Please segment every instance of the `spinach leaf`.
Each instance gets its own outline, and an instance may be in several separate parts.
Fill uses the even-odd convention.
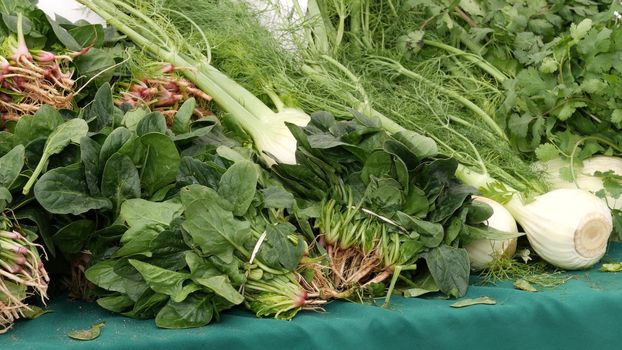
[[[46,165],[50,156],[60,152],[71,142],[75,143],[79,143],[80,139],[88,133],[88,125],[83,119],[71,119],[56,127],[49,136],[45,144],[42,156],[38,164],[30,178],[23,188],[23,194],[28,194],[32,186]]]
[[[17,145],[10,151],[0,158],[0,186],[7,188],[11,188],[12,185],[18,177],[24,165],[25,157],[25,149],[23,145]]]
[[[232,211],[235,216],[241,216],[246,213],[255,195],[258,179],[258,175],[255,164],[249,161],[239,161],[230,166],[221,177],[218,188],[218,192],[220,196],[228,200],[232,205]]]
[[[179,171],[177,175],[177,184],[184,186],[194,184],[200,184],[217,190],[222,175],[226,170],[212,162],[205,162],[186,156],[181,159]]]
[[[223,298],[229,302],[235,305],[241,304],[244,300],[244,298],[231,284],[228,277],[220,275],[221,276],[215,276],[204,278],[203,277],[197,278],[193,278],[194,281],[207,288]]]
[[[190,278],[189,274],[176,272],[165,269],[137,260],[130,259],[129,263],[137,269],[151,289],[155,291],[169,296],[176,302],[181,302],[191,293],[201,288],[193,284],[184,286],[184,282]]]
[[[132,300],[137,301],[141,294],[149,288],[141,276],[129,263],[126,259],[122,260],[107,260],[99,262],[89,268],[84,272],[87,279],[96,285],[107,290],[114,291],[126,294]]]
[[[84,244],[90,239],[95,229],[95,224],[92,220],[84,219],[71,222],[57,231],[52,238],[55,244],[59,249],[59,250],[65,254],[75,254],[80,252],[84,248]]]
[[[86,136],[80,139],[80,152],[81,160],[84,170],[85,180],[90,194],[97,197],[100,193],[100,179],[102,170],[100,164],[99,156],[101,152],[101,145],[92,139]]]
[[[204,254],[217,256],[227,263],[232,261],[234,251],[245,252],[244,244],[252,237],[249,222],[237,220],[231,211],[225,209],[220,205],[223,201],[214,190],[200,185],[191,185],[181,189],[181,198],[186,220],[182,225],[192,238],[195,244],[199,246]]]
[[[183,208],[181,204],[170,202],[153,202],[143,199],[138,198],[134,199],[129,199],[122,203],[121,207],[120,216],[130,227],[141,227],[152,224],[156,224],[164,226],[170,225],[173,220],[181,215]]]
[[[429,270],[436,283],[441,291],[446,294],[453,297],[462,297],[467,291],[470,268],[468,254],[464,248],[455,248],[450,246],[442,245],[431,250],[423,255]]]
[[[104,167],[101,182],[101,194],[111,200],[113,205],[113,210],[118,212],[122,203],[127,199],[140,197],[141,193],[140,180],[139,173],[131,159],[125,155],[113,154],[107,161]]]
[[[147,147],[147,154],[141,176],[141,183],[147,195],[151,195],[160,188],[175,181],[181,162],[181,158],[173,141],[167,136],[163,134],[151,132],[143,135],[140,138],[141,143]]]
[[[167,130],[166,120],[164,116],[159,112],[151,112],[141,118],[137,125],[136,129],[137,135],[142,136],[151,133],[165,134]]]
[[[198,293],[189,296],[187,299],[181,302],[175,302],[171,300],[157,313],[155,320],[157,326],[163,328],[183,328],[200,327],[209,323],[214,315],[213,304],[208,295]]]
[[[63,123],[63,119],[59,112],[49,105],[42,105],[34,115],[26,115],[20,118],[15,127],[14,133],[15,137],[15,142],[25,145],[38,138],[47,138],[57,127]]]
[[[115,294],[117,295],[104,297],[97,299],[97,304],[103,308],[110,311],[119,313],[134,305],[134,301],[126,295],[122,294]]]
[[[92,126],[90,131],[95,132],[100,132],[104,127],[112,125],[113,120],[114,106],[112,98],[112,91],[109,83],[105,83],[97,90],[92,103],[87,106],[83,111],[84,115],[83,118]]]
[[[190,121],[194,110],[196,105],[196,100],[192,97],[185,101],[180,107],[175,115],[172,127],[172,131],[176,134],[186,133],[190,131]]]
[[[57,214],[72,214],[76,215],[84,213],[92,209],[108,209],[112,208],[112,204],[109,199],[101,197],[94,197],[90,195],[87,183],[84,177],[84,169],[77,166],[69,166],[60,168],[53,169],[44,174],[34,187],[34,195],[37,200],[47,211]]]
[[[123,127],[118,127],[111,132],[106,138],[104,142],[101,147],[99,155],[99,164],[103,165],[108,159],[112,155],[120,150],[132,137],[132,133],[127,129]]]

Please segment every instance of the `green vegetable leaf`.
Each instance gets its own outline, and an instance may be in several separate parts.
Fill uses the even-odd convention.
[[[113,258],[124,257],[128,257],[140,254],[148,257],[152,257],[153,253],[151,249],[151,243],[164,229],[159,225],[146,225],[127,230],[121,239],[122,245],[112,256]]]
[[[120,205],[127,199],[140,197],[141,194],[140,179],[138,171],[130,158],[124,155],[114,154],[107,161],[104,167],[101,183],[101,194],[112,200],[114,210],[120,210]]]
[[[407,289],[403,292],[404,297],[417,297],[429,293],[438,292],[440,290],[429,271],[426,271],[424,275],[418,278],[414,282],[414,287]]]
[[[170,225],[173,220],[181,215],[183,209],[181,204],[170,202],[153,202],[138,198],[133,199],[129,199],[122,203],[121,207],[120,216],[131,227],[142,227],[147,225],[156,224],[164,226]]]
[[[175,116],[171,130],[176,134],[186,133],[190,131],[190,121],[194,110],[196,105],[196,99],[192,97],[185,101],[179,108]]]
[[[175,302],[171,300],[160,310],[156,316],[155,321],[157,326],[163,328],[175,328],[173,329],[184,328],[200,327],[209,323],[214,315],[213,304],[208,295],[192,294],[185,300],[181,302]]]
[[[559,152],[558,148],[554,145],[550,143],[545,143],[540,145],[536,148],[535,153],[539,161],[543,161],[543,162],[555,159],[559,157]]]
[[[97,299],[97,304],[103,308],[110,311],[119,313],[124,311],[133,305],[134,305],[134,301],[126,295],[122,294],[117,295],[104,297]]]
[[[244,298],[231,284],[228,277],[220,275],[206,278],[194,278],[193,280],[198,283],[208,288],[218,295],[235,305],[241,304],[244,300]]]
[[[49,136],[45,144],[42,156],[36,168],[28,181],[23,188],[23,194],[28,194],[34,183],[47,164],[49,157],[54,154],[61,152],[70,142],[79,143],[80,139],[88,133],[88,124],[82,119],[71,119],[55,128]]]
[[[181,159],[180,167],[177,176],[177,182],[182,185],[200,184],[212,188],[217,189],[222,175],[226,170],[222,167],[217,165],[212,162],[205,162],[186,156]]]
[[[140,274],[130,265],[126,259],[121,260],[104,260],[93,265],[85,271],[85,275],[88,280],[98,286],[107,290],[114,291],[126,294],[129,298],[135,301],[149,288]]]
[[[83,137],[80,141],[80,153],[81,161],[84,167],[85,180],[90,194],[96,196],[100,194],[100,186],[99,186],[101,174],[100,162],[99,158],[101,150],[101,145],[89,137]]]
[[[219,195],[233,204],[232,211],[235,216],[241,216],[245,214],[249,207],[255,195],[258,178],[258,174],[254,163],[245,160],[237,162],[228,168],[222,176],[219,183],[218,190]]]
[[[282,188],[277,186],[270,186],[266,188],[259,191],[262,195],[263,203],[264,207],[269,208],[292,208],[295,202],[293,194]]]
[[[577,108],[584,107],[588,106],[585,102],[577,101],[570,101],[566,103],[562,106],[562,107],[557,114],[558,119],[562,121],[564,121],[568,119],[576,112]]]
[[[442,292],[450,296],[456,297],[460,297],[464,295],[468,287],[468,280],[470,272],[470,267],[468,254],[464,248],[456,248],[449,246],[442,245],[431,250],[423,255],[429,270],[432,276]]]
[[[572,23],[570,27],[570,34],[574,41],[578,42],[585,37],[592,27],[593,23],[591,19],[587,18],[583,20],[578,24]]]
[[[17,143],[25,145],[38,138],[47,138],[57,127],[63,123],[63,119],[59,112],[49,105],[42,105],[34,115],[26,115],[20,118],[15,127],[14,135]]]
[[[159,293],[169,295],[174,301],[179,302],[183,301],[191,291],[184,287],[184,282],[190,278],[189,274],[172,271],[134,259],[129,259],[129,263],[136,268],[150,288]]]
[[[612,112],[611,117],[611,122],[616,125],[617,128],[622,128],[622,109],[616,109]]]
[[[78,51],[82,49],[80,45],[68,31],[51,18],[46,16],[55,35],[62,44],[68,49],[74,51]]]
[[[57,233],[52,236],[54,243],[64,254],[75,254],[80,252],[84,247],[84,243],[89,239],[96,228],[93,221],[85,219],[81,219],[72,222],[66,225],[57,231]]]
[[[161,309],[170,299],[170,297],[166,295],[161,293],[157,293],[150,289],[146,289],[135,302],[134,307],[129,311],[123,313],[123,315],[130,317],[141,319],[145,319],[154,318]]]
[[[165,134],[167,129],[166,120],[164,116],[159,112],[152,112],[141,118],[136,127],[136,131],[139,136],[143,136],[152,133]]]
[[[116,52],[113,50],[106,48],[91,48],[87,53],[79,56],[74,59],[74,63],[77,71],[77,75],[83,77],[87,80],[93,79],[95,86],[99,86],[110,81],[114,73],[114,69],[107,69],[118,63],[114,59],[121,55],[123,51]]]
[[[6,154],[0,158],[0,185],[6,188],[10,188],[11,186],[18,177],[24,165],[25,157],[25,149],[23,145],[17,145],[10,151]]]
[[[226,264],[232,261],[234,251],[246,252],[244,245],[251,236],[250,225],[246,222],[235,219],[232,212],[219,205],[223,200],[214,190],[200,185],[192,185],[181,189],[181,198],[186,219],[182,226],[190,235],[205,254],[219,256]]]
[[[92,197],[89,192],[82,168],[75,166],[70,166],[53,169],[44,174],[37,182],[34,188],[34,195],[37,200],[47,211],[57,214],[71,214],[78,215],[86,212],[92,209],[108,209],[112,208],[112,204],[109,199],[100,197]]]
[[[295,233],[296,227],[289,223],[280,223],[266,226],[266,237],[264,243],[260,249],[259,257],[266,263],[273,262],[271,265],[276,268],[281,267],[275,264],[279,264],[287,270],[292,271],[297,267],[304,252],[304,245],[301,240],[295,245],[289,240],[288,236]]]
[[[113,120],[114,107],[111,88],[109,83],[105,82],[96,92],[93,102],[84,109],[84,118],[88,123],[92,123],[91,131],[97,132],[101,130],[105,127],[111,125]]]
[[[152,132],[142,135],[140,138],[141,143],[148,148],[147,155],[141,175],[141,182],[147,194],[151,195],[159,189],[175,181],[181,162],[181,158],[173,141],[166,135]]]
[[[118,127],[111,132],[106,138],[103,143],[100,150],[99,157],[99,164],[105,164],[109,157],[118,152],[124,144],[126,144],[132,137],[131,132],[127,129],[123,127]]]
[[[148,110],[142,108],[137,108],[129,111],[125,113],[122,120],[122,124],[131,131],[136,131],[138,124],[145,116],[149,114]]]

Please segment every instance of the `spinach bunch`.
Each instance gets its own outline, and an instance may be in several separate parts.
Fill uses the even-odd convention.
[[[455,160],[438,156],[435,142],[414,132],[403,131],[391,135],[382,129],[377,121],[355,112],[352,121],[338,121],[328,112],[313,113],[309,126],[303,128],[290,124],[290,129],[298,141],[297,165],[280,164],[272,168],[282,180],[302,201],[306,201],[308,218],[317,231],[317,253],[324,256],[329,272],[317,273],[326,269],[314,269],[315,283],[324,295],[346,297],[361,290],[374,294],[385,293],[388,299],[399,277],[405,277],[409,284],[415,284],[418,279],[431,275],[437,290],[454,297],[463,296],[467,289],[469,273],[469,258],[461,244],[489,234],[482,224],[492,213],[490,207],[472,202],[471,196],[477,192],[474,188],[462,184],[453,176],[458,165]],[[392,277],[388,292],[383,283],[388,281]]]
[[[259,166],[230,149],[220,148],[220,152],[233,160],[214,154],[213,160],[201,160],[189,156],[183,157],[177,176],[179,191],[167,201],[155,202],[142,199],[129,199],[123,202],[118,220],[128,227],[110,256],[95,264],[86,271],[86,277],[98,286],[108,291],[97,301],[102,307],[131,317],[146,318],[154,317],[157,326],[167,328],[180,328],[202,326],[217,318],[220,312],[236,305],[244,304],[259,316],[273,315],[278,318],[290,319],[301,309],[315,308],[324,302],[309,296],[299,283],[299,276],[295,271],[304,252],[306,244],[286,215],[294,204],[293,196],[278,185],[271,182]]]

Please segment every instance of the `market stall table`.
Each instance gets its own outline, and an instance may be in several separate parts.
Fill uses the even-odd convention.
[[[620,326],[622,322],[622,273],[598,272],[599,264],[591,270],[570,273],[574,278],[560,287],[535,293],[514,289],[511,282],[500,283],[496,286],[471,286],[465,298],[488,296],[496,299],[497,305],[476,305],[458,309],[448,306],[456,300],[444,300],[438,296],[412,299],[394,297],[390,308],[341,302],[330,303],[324,313],[302,312],[290,322],[271,319],[258,319],[251,313],[239,309],[224,313],[220,321],[198,329],[168,330],[156,328],[153,320],[135,320],[107,312],[96,305],[61,298],[51,301],[49,308],[52,312],[30,321],[19,322],[13,331],[0,336],[0,350],[55,349],[175,349],[316,349],[320,348],[343,349],[479,349],[609,349],[620,348]],[[77,341],[66,336],[71,330],[84,329],[100,321],[107,322],[100,337],[91,341]],[[622,244],[612,244],[603,262],[622,261]]]

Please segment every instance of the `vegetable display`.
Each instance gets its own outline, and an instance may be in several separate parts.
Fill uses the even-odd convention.
[[[621,38],[617,12],[622,4],[601,1],[534,1],[527,7],[523,2],[495,0],[441,1],[378,0],[292,1],[287,18],[278,18],[268,28],[262,15],[284,16],[279,4],[265,1],[262,6],[238,1],[77,0],[106,25],[49,17],[31,1],[4,1],[0,7],[0,333],[12,327],[19,318],[37,317],[38,307],[59,294],[95,302],[104,309],[133,318],[152,319],[161,328],[197,328],[218,320],[229,309],[246,308],[258,316],[290,320],[303,310],[319,310],[335,299],[369,304],[381,299],[387,307],[394,295],[415,297],[438,292],[449,299],[466,295],[472,272],[485,276],[519,276],[514,283],[520,290],[533,291],[556,284],[535,276],[547,268],[587,269],[601,260],[610,241],[621,237],[621,105],[617,90],[622,70],[617,63]],[[462,300],[453,307],[494,301]],[[98,335],[102,324],[82,332]]]

